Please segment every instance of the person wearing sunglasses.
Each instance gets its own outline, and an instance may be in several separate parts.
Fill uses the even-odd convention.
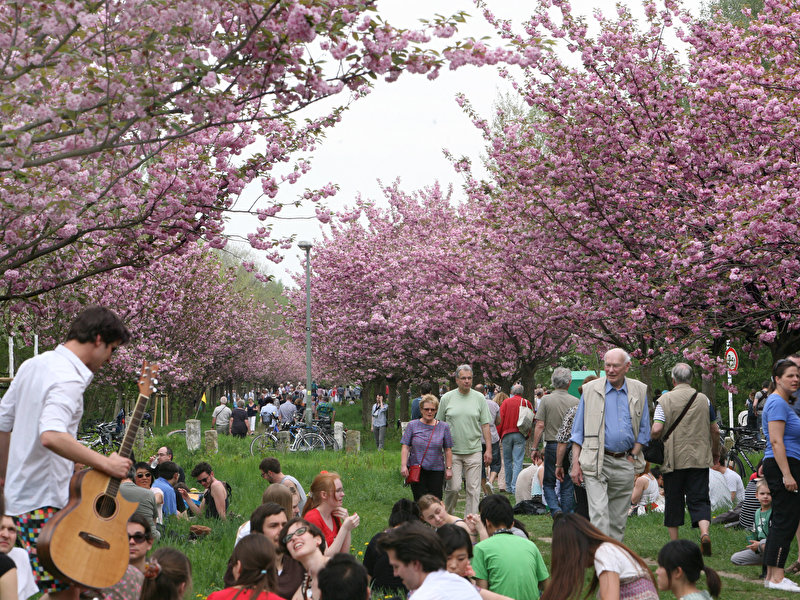
[[[144,470],[136,466],[132,467],[127,477],[121,480],[119,491],[123,498],[131,502],[137,502],[138,506],[134,514],[141,515],[148,523],[150,529],[156,532],[155,542],[161,537],[156,527],[159,516],[158,504],[154,492],[150,488],[152,481],[152,474],[145,463],[136,464],[145,464]]]
[[[289,600],[320,600],[321,596],[317,580],[318,574],[326,565],[331,558],[325,555],[326,545],[325,537],[320,529],[315,525],[300,517],[289,520],[280,533],[280,548],[303,566],[305,573],[302,583]]]
[[[445,422],[436,420],[436,415],[439,405],[438,399],[433,394],[426,394],[420,399],[419,408],[422,415],[419,420],[410,421],[401,439],[401,459],[400,474],[408,480],[409,465],[421,467],[418,481],[409,481],[415,502],[427,494],[434,494],[438,499],[443,499],[444,480],[452,477],[453,456],[452,451],[453,442],[449,425]]]
[[[127,524],[127,532],[129,552],[129,565],[123,578],[116,584],[100,591],[99,596],[105,600],[139,600],[141,593],[147,554],[153,546],[153,530],[147,520],[138,513],[134,513],[130,518]]]
[[[225,520],[232,490],[228,483],[220,481],[215,478],[211,465],[206,462],[201,462],[195,466],[191,473],[192,477],[196,478],[197,482],[206,489],[199,506],[191,499],[187,490],[180,489],[180,493],[190,511],[196,515],[205,512],[206,518],[217,518]]]

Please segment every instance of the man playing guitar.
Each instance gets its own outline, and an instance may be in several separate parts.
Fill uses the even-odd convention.
[[[6,514],[14,516],[24,547],[29,553],[39,589],[53,599],[78,598],[80,588],[55,579],[40,566],[36,552],[36,541],[45,522],[68,503],[69,487],[75,463],[81,463],[113,477],[122,478],[129,472],[131,461],[114,453],[107,457],[89,449],[76,440],[77,429],[83,413],[83,393],[97,371],[109,361],[116,348],[130,339],[130,333],[118,316],[106,307],[92,306],[80,313],[72,323],[65,343],[23,363],[8,390],[0,402],[0,487],[5,488]]]

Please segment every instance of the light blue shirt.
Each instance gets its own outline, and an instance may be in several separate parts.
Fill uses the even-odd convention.
[[[372,422],[373,427],[383,427],[387,426],[387,417],[388,405],[384,403],[380,408],[375,402],[372,408],[372,413],[373,417]]]
[[[634,438],[628,401],[627,379],[625,379],[621,388],[617,391],[607,379],[605,388],[604,447],[611,452],[625,452],[633,448],[634,443],[646,444],[650,441],[649,408],[646,397],[639,427],[638,437]],[[583,446],[584,434],[584,398],[581,396],[573,423],[571,441]]]

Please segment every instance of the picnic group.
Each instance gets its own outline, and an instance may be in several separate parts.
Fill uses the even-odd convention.
[[[264,457],[258,468],[267,485],[260,504],[237,530],[235,546],[209,600],[361,600],[369,597],[456,600],[565,600],[594,594],[601,599],[656,600],[660,591],[685,600],[709,599],[721,595],[721,577],[703,561],[720,549],[712,543],[712,512],[726,503],[725,524],[742,528],[740,549],[730,558],[734,564],[760,567],[765,588],[794,593],[800,588],[789,576],[800,571],[800,563],[790,560],[791,541],[800,534],[800,417],[796,400],[800,383],[800,356],[777,360],[756,409],[765,452],[747,486],[726,464],[714,403],[692,386],[692,366],[680,362],[671,369],[672,389],[662,394],[651,409],[645,384],[627,375],[632,361],[624,348],[605,352],[602,376],[585,378],[576,395],[570,394],[571,370],[559,366],[552,372],[551,387],[528,401],[520,383],[507,393],[488,393],[473,384],[472,367],[460,364],[454,371],[455,388],[435,396],[425,384],[412,405],[412,418],[402,432],[399,470],[414,497],[386,498],[386,526],[372,535],[361,561],[350,553],[352,532],[360,525],[358,507],[349,504],[340,474],[323,470],[307,481],[285,472],[278,457]],[[209,519],[230,519],[231,486],[217,477],[212,464],[177,465],[171,449],[163,446],[147,461],[134,463],[120,454],[100,455],[76,440],[86,386],[131,334],[117,314],[104,306],[89,306],[75,318],[63,343],[23,363],[0,402],[0,483],[3,487],[0,535],[0,599],[33,597],[174,600],[192,597],[192,569],[202,569],[161,537],[166,520],[204,515]],[[36,542],[69,509],[72,474],[87,467],[120,482],[119,494],[137,507],[127,522],[127,559],[118,581],[102,588],[90,587],[51,566]],[[628,520],[655,510],[662,513],[669,540],[659,549],[655,571],[624,542]],[[549,541],[532,538],[518,514],[550,514],[553,532]],[[279,409],[268,417],[280,419],[283,404],[298,406],[293,391],[281,390],[279,400],[252,396],[241,401]],[[387,405],[380,396],[371,407],[376,447],[384,447]],[[215,414],[215,427],[234,433],[233,415],[221,410]],[[77,541],[102,546],[102,535],[74,533]],[[186,489],[187,472],[204,491],[197,499]],[[695,534],[684,540],[678,535],[687,515]],[[536,543],[550,543],[549,565]],[[651,468],[645,456],[658,455],[659,466]],[[254,431],[254,423],[247,421],[245,433]]]

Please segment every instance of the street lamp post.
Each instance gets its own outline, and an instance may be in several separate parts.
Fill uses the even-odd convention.
[[[312,405],[313,399],[311,393],[312,387],[311,364],[311,313],[310,308],[311,304],[310,289],[310,252],[312,247],[312,243],[308,241],[300,241],[297,246],[306,252],[306,407],[304,417],[305,423],[310,424],[312,420]]]

